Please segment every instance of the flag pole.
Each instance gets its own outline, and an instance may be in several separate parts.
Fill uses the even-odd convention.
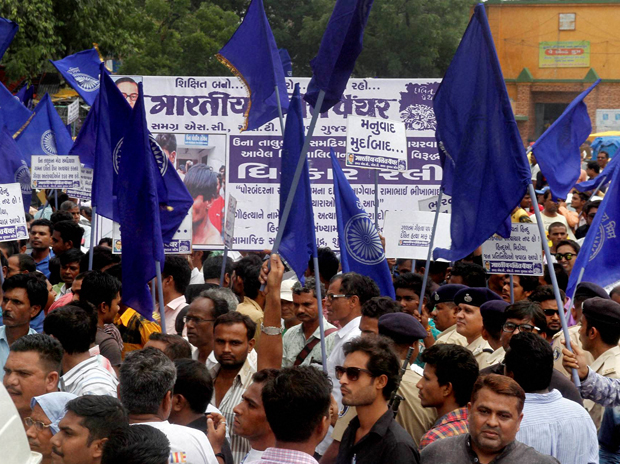
[[[314,254],[313,258],[315,279],[315,293],[317,300],[318,306],[319,320],[320,338],[321,350],[322,364],[323,370],[327,375],[327,361],[325,340],[324,327],[324,319],[322,299],[321,286],[319,268],[319,264],[315,244],[314,250]]]
[[[325,91],[320,89],[316,104],[313,110],[311,122],[305,138],[291,186],[284,209],[281,213],[277,234],[271,252],[277,254],[292,206],[302,172],[309,146],[325,95]],[[264,291],[265,285],[264,283],[259,290]]]
[[[223,287],[224,283],[226,265],[228,254],[228,247],[226,246],[225,245],[224,250],[223,259],[221,269],[220,281],[219,286],[220,288]]]
[[[544,226],[541,213],[539,209],[536,194],[532,183],[529,183],[528,188],[533,204],[543,248],[547,263],[557,305],[563,332],[567,349],[572,352],[572,350],[566,317],[564,313],[564,305],[561,299],[557,278],[554,268],[548,243],[544,229]],[[573,368],[572,371],[572,379],[578,389],[581,384],[577,370]]]
[[[157,300],[156,295],[156,279],[152,279],[151,282],[151,294],[153,302],[153,305],[155,305]]]
[[[157,287],[159,299],[159,309],[161,321],[161,325],[162,333],[167,333],[166,327],[165,314],[163,292],[161,266],[160,261],[155,261],[156,267],[156,271]]]
[[[97,223],[96,206],[92,206],[92,211],[91,232],[90,241],[89,257],[88,266],[88,271],[92,270],[93,264],[95,234]]]
[[[513,275],[511,274],[509,275],[510,285],[510,296],[511,304],[514,304],[514,282]]]
[[[374,180],[375,186],[375,193],[374,191],[375,197],[375,227],[378,233],[379,229],[379,220],[378,216],[379,208],[378,187],[378,171],[379,170],[375,169],[375,176]],[[438,207],[439,209],[439,204]]]
[[[430,268],[430,263],[432,255],[434,240],[438,222],[438,220],[443,193],[440,188],[438,197],[437,204],[429,246],[426,262],[422,285],[419,297],[418,312],[421,316],[421,310],[428,280]]]
[[[281,100],[278,87],[276,84],[275,89],[276,97],[279,115],[279,119],[280,123],[282,137],[284,136],[285,128],[284,120],[283,117],[283,113],[281,104]]]

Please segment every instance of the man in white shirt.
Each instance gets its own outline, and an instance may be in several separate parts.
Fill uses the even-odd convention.
[[[208,440],[204,433],[188,427],[172,424],[168,421],[172,406],[172,398],[176,375],[176,369],[174,363],[162,352],[154,348],[146,348],[139,351],[134,351],[128,354],[120,370],[120,387],[119,391],[123,405],[127,411],[130,424],[142,424],[154,427],[163,432],[170,442],[171,454],[171,462],[184,462],[172,460],[174,456],[184,456],[185,462],[195,464],[218,464],[218,461]]]
[[[191,269],[189,263],[185,257],[176,255],[167,255],[162,275],[162,286],[165,309],[165,315],[166,333],[176,334],[175,326],[176,318],[180,311],[187,306],[185,296],[185,292],[191,280]]]

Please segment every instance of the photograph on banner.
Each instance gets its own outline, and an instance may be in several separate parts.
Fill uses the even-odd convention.
[[[233,195],[229,195],[228,199],[228,203],[225,220],[224,235],[224,243],[227,248],[232,248],[234,243],[234,235],[235,219],[237,207],[237,201]]]
[[[393,210],[387,211],[383,230],[386,244],[386,257],[426,260],[433,228],[435,213],[423,211],[405,211]],[[433,244],[433,248],[450,248],[451,244],[450,231],[450,215],[440,213]]]
[[[25,217],[21,187],[20,183],[13,183],[9,184],[0,184],[0,241],[8,241],[28,238],[28,229]]]
[[[405,125],[402,121],[385,120],[376,118],[350,116],[347,121],[347,131],[346,166],[374,169],[382,169],[398,171],[405,171],[407,167],[407,143]]]
[[[191,209],[182,222],[179,228],[169,243],[164,243],[164,254],[190,254],[192,250],[192,222]],[[122,238],[120,224],[116,222],[113,222],[112,235],[112,250],[113,254],[122,254]]]
[[[505,239],[496,234],[482,244],[482,254],[483,264],[488,274],[507,274],[540,276],[544,275],[543,253],[537,224],[519,223],[511,223],[511,236]]]
[[[91,195],[93,179],[93,169],[87,168],[82,165],[81,168],[80,183],[80,187],[76,189],[70,188],[65,191],[70,198],[74,198],[85,201],[91,201]]]
[[[141,76],[130,75],[126,76],[118,76],[112,75],[110,76],[129,104],[133,108],[138,98],[138,83],[143,82],[143,77]]]
[[[426,211],[435,212],[437,209],[437,203],[439,198],[438,195],[432,197],[421,200],[418,203],[418,207],[419,211]],[[443,194],[439,212],[442,213],[451,214],[451,197],[447,195]]]
[[[79,156],[67,155],[32,155],[31,160],[31,180],[33,188],[42,189],[53,189],[80,188],[81,166]]]

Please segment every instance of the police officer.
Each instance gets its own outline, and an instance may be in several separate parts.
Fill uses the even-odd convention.
[[[454,297],[457,292],[468,287],[458,284],[448,284],[440,287],[432,294],[430,303],[433,307],[431,314],[437,329],[442,331],[434,343],[448,343],[466,346],[467,344],[466,338],[456,332],[456,318],[457,306],[454,302]]]
[[[505,309],[510,305],[507,301],[491,300],[481,304],[480,311],[483,321],[483,327],[482,336],[489,344],[491,348],[489,356],[480,368],[485,368],[493,365],[502,362],[506,353],[502,345],[501,339],[502,329],[506,319],[504,313]]]

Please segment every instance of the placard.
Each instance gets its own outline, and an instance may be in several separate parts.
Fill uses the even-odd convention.
[[[347,167],[356,167],[376,169],[385,169],[397,171],[407,171],[407,144],[405,124],[403,122],[367,117],[349,117],[347,124],[347,146],[345,163]]]
[[[13,183],[9,184],[4,184],[0,185],[0,241],[7,241],[28,238],[27,225],[25,218],[21,187],[20,183]]]
[[[83,166],[81,167],[80,184],[80,188],[74,189],[67,189],[66,192],[69,197],[87,201],[91,201],[91,195],[93,179],[93,169],[87,168]]]
[[[31,174],[32,187],[39,189],[55,189],[76,188],[80,187],[81,166],[79,156],[41,155],[32,155],[31,160],[32,173]]]
[[[384,234],[386,242],[386,256],[390,258],[427,259],[429,245],[436,213],[417,211],[387,211],[384,226]],[[451,244],[450,231],[450,215],[440,213],[433,245],[433,248],[450,248]]]
[[[234,240],[234,229],[235,219],[237,204],[237,200],[231,195],[229,195],[228,200],[228,204],[225,221],[224,234],[224,243],[227,248],[232,248]]]
[[[543,254],[539,231],[537,224],[521,223],[512,223],[511,236],[505,239],[495,235],[482,244],[482,256],[485,269],[489,274],[507,274],[540,276],[544,275]]]
[[[164,254],[190,254],[192,250],[192,210],[191,208],[169,243],[164,243]],[[112,250],[113,254],[122,254],[122,242],[121,237],[120,224],[116,222],[113,223],[112,238]]]
[[[419,211],[424,211],[435,212],[437,208],[438,195],[426,199],[420,200],[418,203]],[[451,214],[451,197],[444,194],[442,198],[440,209],[440,213],[444,213]]]
[[[79,99],[77,99],[67,106],[67,125],[71,124],[73,122],[78,119],[79,115]]]

